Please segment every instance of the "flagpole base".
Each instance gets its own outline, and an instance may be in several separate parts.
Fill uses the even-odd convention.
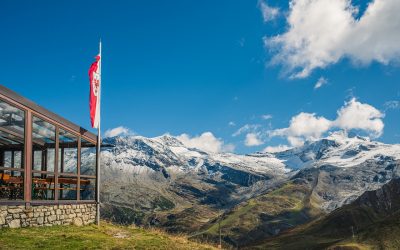
[[[100,226],[100,204],[98,201],[96,204],[96,225],[99,226]]]

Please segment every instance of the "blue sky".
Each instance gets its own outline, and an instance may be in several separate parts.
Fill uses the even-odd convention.
[[[88,96],[89,88],[87,70],[98,50],[99,37],[103,42],[103,79],[102,127],[104,131],[122,126],[137,134],[150,137],[168,133],[175,135],[187,134],[185,138],[189,141],[206,132],[211,132],[221,147],[240,153],[248,153],[279,145],[296,146],[288,137],[304,140],[319,137],[333,130],[347,129],[374,136],[380,141],[397,144],[400,140],[399,114],[400,86],[399,54],[400,46],[395,43],[400,24],[398,15],[399,3],[394,0],[387,1],[383,9],[372,5],[383,1],[313,0],[307,5],[298,0],[294,0],[290,10],[288,1],[251,1],[247,0],[229,1],[76,1],[17,1],[5,0],[0,2],[0,83],[45,107],[84,127],[89,129]],[[307,127],[315,132],[297,130],[290,122],[302,112],[309,115],[304,122],[316,122],[316,127]],[[356,108],[358,103],[364,117],[354,117],[350,111],[346,121],[338,119],[338,110]],[[373,13],[383,14],[389,19],[374,17]],[[314,88],[319,79],[324,84],[319,88]],[[384,124],[384,128],[379,128],[379,120]],[[304,41],[300,47],[295,41]],[[241,133],[234,133],[245,126]]]

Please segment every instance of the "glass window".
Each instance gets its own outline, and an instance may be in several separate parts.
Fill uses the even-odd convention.
[[[12,167],[12,151],[4,151],[4,156],[3,167],[10,168]]]
[[[24,198],[24,176],[23,172],[18,171],[4,170],[0,170],[0,200],[23,200]]]
[[[55,126],[52,124],[44,120],[37,117],[33,116],[32,121],[33,121],[32,132],[32,150],[33,154],[32,165],[32,169],[37,171],[41,171],[54,172],[54,168],[55,164],[54,160],[55,158]]]
[[[83,200],[95,200],[95,195],[96,179],[90,178],[81,178],[80,181],[80,199]]]
[[[42,151],[33,151],[33,160],[32,164],[33,166],[33,170],[36,170],[41,171],[42,169]]]
[[[82,175],[86,175],[95,176],[96,174],[96,145],[84,139],[81,139],[81,159],[80,174]]]
[[[62,200],[76,200],[77,198],[77,186],[78,180],[77,176],[61,176],[58,178],[59,188],[59,199]]]
[[[25,120],[25,112],[1,100],[0,101],[0,200],[19,200],[23,199],[24,174],[23,170],[24,166],[23,161],[24,144],[25,138],[24,134]]]
[[[14,156],[14,168],[22,168],[23,164],[21,163],[23,162],[22,155],[22,151],[15,151],[13,152]]]
[[[77,174],[77,143],[78,145],[77,137],[71,133],[60,128],[59,133],[59,158],[58,162],[59,172],[62,173],[73,173]]]
[[[35,200],[54,200],[55,196],[55,181],[54,174],[42,173],[33,173],[32,176],[32,199]]]
[[[33,116],[32,119],[32,180],[32,200],[55,200],[55,184],[54,186],[55,178],[54,168],[55,166],[55,150],[56,126],[40,118]],[[50,172],[48,173],[42,173],[44,172]]]

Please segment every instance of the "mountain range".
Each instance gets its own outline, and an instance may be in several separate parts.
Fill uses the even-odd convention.
[[[174,233],[186,233],[197,239],[208,241],[218,241],[220,228],[223,240],[227,247],[257,247],[256,244],[272,246],[291,231],[290,237],[295,237],[293,232],[301,233],[301,227],[322,223],[328,218],[345,209],[355,209],[369,192],[381,189],[399,177],[399,169],[400,145],[393,145],[372,141],[368,138],[348,134],[344,132],[335,132],[322,139],[306,142],[303,146],[276,153],[268,153],[258,152],[253,154],[241,155],[230,153],[212,153],[185,146],[178,138],[168,135],[152,138],[137,136],[127,136],[106,138],[103,143],[114,146],[102,149],[102,185],[101,189],[102,205],[102,216],[119,223],[159,227]],[[82,156],[82,162],[93,156],[90,152]],[[351,226],[346,225],[346,233]],[[340,220],[340,216],[333,220]]]

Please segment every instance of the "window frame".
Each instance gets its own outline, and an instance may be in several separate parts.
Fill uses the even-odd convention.
[[[92,203],[96,203],[96,198],[92,200],[81,200],[80,195],[81,173],[80,175],[81,155],[81,140],[83,139],[97,146],[97,140],[91,138],[85,134],[87,131],[80,128],[80,132],[78,132],[64,124],[45,115],[31,108],[12,99],[3,93],[1,86],[0,87],[0,100],[24,112],[24,142],[23,155],[20,163],[24,166],[20,168],[8,168],[0,167],[0,170],[4,170],[17,171],[22,173],[24,177],[23,184],[23,200],[0,200],[0,205],[19,205],[23,204],[27,205],[54,204],[71,204]],[[34,116],[55,126],[56,133],[55,134],[55,149],[54,172],[33,170],[32,158],[33,156],[33,143],[32,139],[33,125],[33,118]],[[60,173],[58,169],[59,133],[60,128],[76,136],[78,145],[77,152],[77,173]],[[55,181],[55,189],[54,200],[32,200],[32,181],[34,173],[54,175]],[[77,177],[77,191],[76,200],[62,200],[58,199],[58,178],[60,175]],[[95,185],[95,194],[98,192],[97,187],[97,171],[100,171],[96,160],[95,176],[82,175],[83,178],[87,178],[94,179]],[[94,135],[89,133],[92,137]],[[98,153],[96,149],[96,155]],[[22,97],[17,97],[22,99]]]
[[[11,166],[9,167],[2,166],[1,165],[0,170],[5,171],[10,171],[13,176],[14,172],[18,172],[23,175],[22,184],[22,199],[18,199],[12,200],[14,199],[6,200],[0,200],[0,204],[3,203],[10,203],[8,202],[17,203],[24,202],[26,193],[26,166],[25,162],[26,154],[26,124],[27,114],[28,116],[26,109],[23,108],[18,105],[16,105],[8,100],[0,97],[0,102],[3,102],[17,109],[22,112],[23,112],[24,117],[23,118],[24,122],[23,125],[23,129],[24,131],[22,140],[23,142],[23,146],[22,150],[14,150],[16,149],[5,150],[4,153],[5,154],[5,152],[11,152],[11,163],[10,161]],[[15,160],[15,153],[16,151],[21,152],[21,167],[19,168],[15,168],[14,164]],[[0,157],[2,158],[3,162],[4,161],[3,157],[4,155]]]

